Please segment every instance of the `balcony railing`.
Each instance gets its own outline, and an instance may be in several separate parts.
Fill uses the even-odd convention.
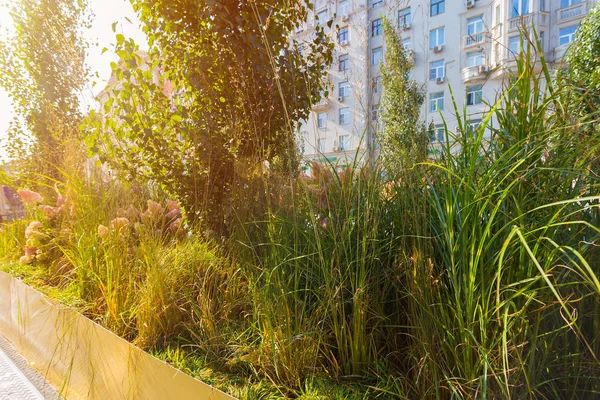
[[[330,103],[329,99],[322,97],[320,101],[319,102],[312,105],[313,110],[321,110],[329,108],[331,104]]]
[[[586,12],[586,2],[581,3],[577,4],[557,10],[558,18],[558,22],[563,21],[583,16]]]
[[[464,47],[468,47],[473,46],[479,44],[481,44],[486,41],[487,37],[489,36],[487,32],[480,32],[472,34],[468,35],[465,35],[463,38]]]
[[[527,27],[531,26],[533,15],[532,13],[529,14],[509,19],[508,24],[509,22],[509,31],[517,30],[519,27],[523,26]]]

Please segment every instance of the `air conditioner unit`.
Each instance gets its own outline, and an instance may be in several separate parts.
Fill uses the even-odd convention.
[[[348,41],[346,40],[342,40],[341,42],[340,40],[340,45],[342,46],[346,46],[348,43]]]
[[[338,96],[338,102],[343,103],[344,101],[344,97],[340,96],[339,98]]]
[[[474,8],[476,4],[475,5],[475,0],[467,0],[466,5],[467,8],[469,9]]]
[[[481,74],[487,74],[489,71],[489,69],[487,65],[482,65],[478,66],[478,73]]]
[[[433,50],[435,52],[433,53],[438,53],[442,51],[444,46],[442,45],[438,45],[436,46],[435,46]]]
[[[403,23],[401,27],[401,29],[405,31],[410,29],[411,26],[410,23]]]
[[[346,22],[349,20],[349,16],[346,14],[341,16],[341,21]]]
[[[439,77],[436,78],[436,83],[439,84],[443,84],[445,81],[445,77],[443,76]]]

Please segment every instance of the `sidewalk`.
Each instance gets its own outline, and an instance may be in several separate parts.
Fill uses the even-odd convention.
[[[11,345],[0,335],[0,400],[56,400],[60,399],[57,393],[44,379],[40,374],[27,364],[27,361],[16,352],[12,345]]]

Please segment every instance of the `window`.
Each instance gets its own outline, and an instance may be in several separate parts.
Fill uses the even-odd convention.
[[[548,11],[546,7],[546,0],[540,0],[540,11]]]
[[[500,5],[497,5],[495,9],[495,24],[497,25],[500,23],[501,19],[501,9]]]
[[[339,97],[343,98],[351,96],[350,95],[350,86],[349,82],[340,82],[339,85]]]
[[[445,127],[443,124],[439,124],[434,126],[433,130],[429,130],[429,138],[431,143],[444,143],[445,141]]]
[[[371,115],[371,119],[374,121],[378,121],[379,117],[379,105],[377,104],[378,105],[373,105],[372,108]]]
[[[530,0],[510,0],[510,18],[515,18],[519,16],[525,15],[529,13],[529,4]]]
[[[445,41],[444,38],[445,37],[444,32],[444,27],[442,27],[430,31],[430,49],[432,49],[437,46],[442,45],[443,45]]]
[[[339,136],[339,151],[345,151],[350,150],[350,135],[343,135]]]
[[[348,108],[343,108],[339,110],[339,125],[345,125],[350,123],[350,109]]]
[[[382,23],[382,19],[377,19],[372,22],[372,32],[371,32],[373,37],[378,36],[382,34],[382,28],[383,30]]]
[[[380,93],[382,90],[381,77],[379,76],[373,78],[373,92],[376,93]]]
[[[581,0],[561,0],[560,4],[560,8],[563,8],[571,6],[577,4],[581,3]]]
[[[571,43],[575,38],[576,31],[578,27],[579,26],[573,26],[569,27],[563,28],[559,30],[559,45],[565,45]]]
[[[383,56],[383,52],[382,47],[379,47],[372,50],[372,64],[375,65],[379,64],[381,61]]]
[[[430,98],[429,107],[430,112],[435,112],[439,110],[444,110],[444,92],[437,92],[439,93],[434,93],[430,94]]]
[[[430,9],[431,13],[430,14],[431,16],[435,16],[437,15],[445,12],[445,0],[431,0],[431,4]]]
[[[474,35],[480,33],[484,31],[484,26],[483,17],[481,16],[476,16],[478,17],[471,18],[467,20],[467,33],[470,35]]]
[[[405,25],[409,25],[411,22],[411,7],[398,11],[398,23],[400,27],[404,26]]]
[[[440,61],[435,61],[430,63],[430,80],[435,80],[435,79],[444,77],[444,60],[438,60]]]
[[[406,52],[410,52],[412,48],[411,38],[406,38],[401,41],[401,43],[403,47]]]
[[[466,101],[466,102],[468,106],[480,104],[482,103],[482,85],[476,85],[472,86],[467,86]]]
[[[341,16],[347,16],[349,12],[349,1],[347,0],[340,0],[338,4],[338,15]]]
[[[484,52],[480,51],[479,52],[475,52],[467,53],[467,67],[472,67],[479,66],[484,64],[484,58],[483,53]]]
[[[318,116],[318,128],[325,128],[327,124],[327,113],[319,113]]]
[[[512,36],[514,37],[509,37],[508,46],[509,56],[516,57],[520,51],[520,47],[521,45],[520,40],[521,40],[519,36]]]
[[[372,7],[375,8],[382,5],[383,4],[383,0],[372,0]]]
[[[471,120],[473,121],[469,121],[467,125],[467,132],[472,135],[479,127],[481,124],[481,120]]]
[[[326,149],[326,138],[320,138],[322,139],[318,139],[318,152],[321,153],[325,153]]]
[[[348,42],[349,38],[349,31],[348,27],[344,27],[339,29],[338,38],[338,40],[340,44],[344,44]]]
[[[345,54],[347,55],[341,55],[339,58],[339,71],[347,71],[349,68],[349,55]]]
[[[327,19],[327,10],[324,10],[316,14],[316,23],[319,25],[324,25]]]

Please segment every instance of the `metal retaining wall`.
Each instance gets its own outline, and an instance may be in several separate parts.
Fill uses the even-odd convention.
[[[153,400],[182,399],[221,400],[234,398],[185,374],[139,349],[73,310],[59,304],[5,273],[0,272],[0,334],[10,341],[23,356],[68,400],[87,399],[110,400],[136,399]]]

